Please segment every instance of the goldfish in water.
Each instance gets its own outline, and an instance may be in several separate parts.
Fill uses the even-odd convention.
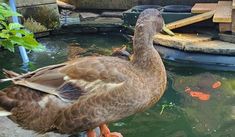
[[[185,93],[186,92],[191,96],[195,98],[198,98],[199,100],[206,101],[210,99],[210,94],[207,94],[203,92],[199,91],[195,91],[188,87],[186,87],[185,89]]]

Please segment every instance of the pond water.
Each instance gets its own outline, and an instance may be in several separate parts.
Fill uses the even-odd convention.
[[[168,86],[166,92],[159,102],[150,109],[144,112],[135,115],[114,123],[109,124],[111,129],[113,131],[121,132],[126,137],[231,137],[235,135],[235,72],[227,71],[220,71],[204,69],[199,66],[190,67],[186,65],[168,61],[165,60],[164,63],[167,69],[168,81]],[[84,35],[74,34],[75,35],[60,36],[56,36],[40,39],[42,44],[46,45],[47,49],[45,52],[37,53],[29,53],[31,61],[29,68],[22,67],[20,58],[18,54],[13,54],[6,51],[0,52],[0,69],[4,68],[13,70],[17,72],[24,72],[27,70],[33,70],[39,67],[64,62],[73,54],[73,51],[83,52],[83,48],[90,49],[91,52],[86,55],[94,54],[94,52],[100,52],[97,54],[111,54],[111,47],[121,47],[123,44],[130,45],[129,41],[121,34],[88,34]],[[74,48],[76,44],[70,44],[72,43],[79,43],[81,48]],[[0,89],[4,88],[8,84],[0,84]],[[4,78],[2,74],[0,74],[0,78]]]

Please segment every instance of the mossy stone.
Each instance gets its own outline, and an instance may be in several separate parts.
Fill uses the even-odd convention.
[[[108,9],[117,10],[117,9],[121,10],[125,9],[123,10],[129,9],[134,6],[137,5],[138,1],[139,0],[98,0],[100,1],[94,0],[60,0],[68,3],[69,3],[76,6],[77,8],[82,9]]]
[[[59,14],[57,4],[48,4],[44,5],[39,5],[27,7],[22,7],[18,8],[18,11],[23,15],[22,24],[27,26],[26,27],[26,28],[31,29],[31,31],[35,32],[39,32],[44,31],[51,30],[59,27],[60,24],[59,19]],[[40,29],[34,29],[36,28],[42,28]],[[30,26],[30,21],[32,22]],[[27,25],[26,24],[27,21]]]

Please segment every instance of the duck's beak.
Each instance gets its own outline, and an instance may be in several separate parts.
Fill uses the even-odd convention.
[[[162,28],[162,32],[163,31],[169,35],[171,36],[175,36],[175,35],[171,30],[166,27],[165,23],[164,23]]]

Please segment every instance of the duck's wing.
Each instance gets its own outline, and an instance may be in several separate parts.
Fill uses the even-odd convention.
[[[23,74],[18,74],[12,71],[6,70],[4,68],[3,72],[7,78],[5,79],[1,79],[0,82],[11,81],[16,85],[19,85],[27,87],[41,91],[47,93],[57,95],[56,91],[54,90],[64,82],[63,77],[64,76],[63,74],[58,72],[58,69],[67,65],[68,62],[60,64],[52,65],[40,68],[34,71]]]
[[[59,97],[64,100],[71,101],[77,100],[81,96],[96,91],[101,91],[108,90],[112,87],[119,86],[125,81],[127,77],[121,72],[112,65],[118,62],[112,62],[112,60],[105,60],[105,57],[85,57],[87,58],[82,58],[75,61],[71,61],[60,65],[48,66],[49,69],[42,69],[30,75],[22,77],[20,80],[14,80],[14,84],[24,86],[44,92],[55,95]],[[120,67],[124,67],[122,63],[120,63]],[[115,60],[119,60],[121,59],[112,58]]]

